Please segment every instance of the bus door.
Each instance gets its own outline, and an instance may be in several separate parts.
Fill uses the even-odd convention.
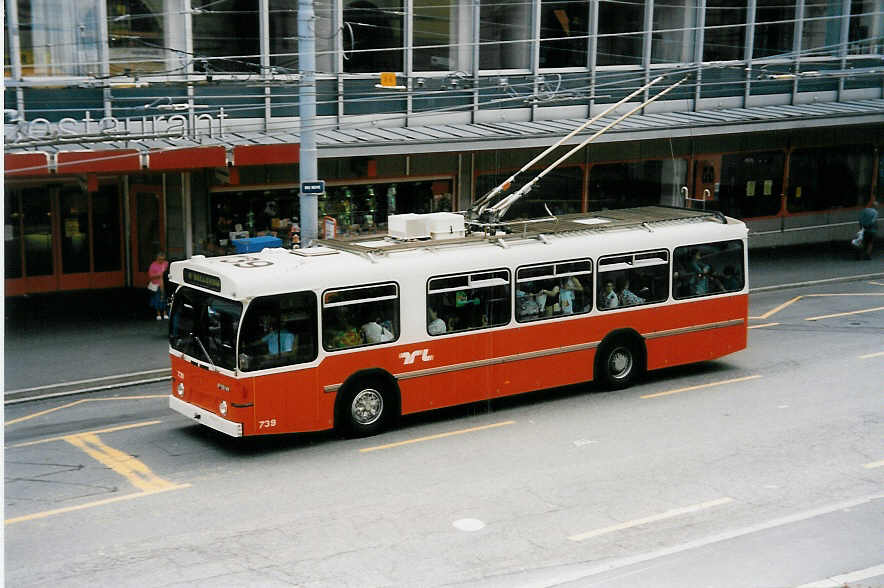
[[[689,195],[690,200],[685,203],[685,207],[705,209],[719,199],[721,155],[714,156],[702,156],[694,161],[694,168],[692,189]]]

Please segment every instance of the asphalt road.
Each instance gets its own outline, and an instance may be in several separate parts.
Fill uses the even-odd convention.
[[[406,418],[401,428],[369,439],[343,440],[331,433],[234,440],[192,424],[166,409],[167,383],[127,388],[114,395],[96,394],[6,406],[5,420],[5,579],[9,586],[638,586],[884,586],[884,279],[752,294],[749,349],[720,360],[658,372],[629,390],[609,394],[587,384]]]

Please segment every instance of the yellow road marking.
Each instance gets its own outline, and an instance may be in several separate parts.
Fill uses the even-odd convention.
[[[859,356],[860,359],[864,359],[873,358],[877,357],[884,356],[884,351],[880,352],[878,352]]]
[[[27,521],[40,519],[55,515],[99,506],[111,503],[143,497],[168,491],[187,488],[191,487],[191,484],[183,484],[179,485],[174,485],[163,489],[120,496],[78,505],[56,509],[10,518],[5,520],[5,524],[9,525]]]
[[[67,442],[81,449],[96,460],[127,479],[135,486],[145,492],[150,492],[168,489],[176,485],[156,476],[144,463],[132,456],[111,447],[102,442],[96,434],[79,434],[64,438]]]
[[[866,464],[865,463],[863,467],[867,469],[873,469],[884,466],[884,460],[874,462]]]
[[[761,328],[779,325],[780,324],[782,324],[778,322],[772,322],[770,323],[766,323],[757,325],[753,325],[746,328],[750,329]]]
[[[773,309],[762,315],[749,318],[756,319],[766,319],[783,309],[800,300],[803,296],[799,295],[788,301],[781,304]]]
[[[410,444],[443,438],[503,426],[514,424],[516,422],[511,420],[502,422],[449,432],[398,442],[384,445],[365,448],[358,450],[363,453],[392,448]]]
[[[161,423],[161,420],[154,420],[152,421],[148,421],[124,425],[103,429],[49,438],[12,445],[13,448],[23,447],[56,441],[65,441],[70,437],[77,435],[84,435],[106,433],[157,424]]]
[[[735,499],[728,497],[718,499],[686,507],[673,509],[662,513],[616,525],[614,525],[575,535],[568,537],[573,541],[581,541],[590,538],[638,526],[704,510],[710,508],[734,502]]]
[[[126,396],[120,397],[94,398],[82,399],[60,406],[21,417],[5,422],[3,426],[7,426],[28,420],[60,410],[84,403],[91,402],[95,402],[111,400],[134,400],[141,399],[164,398],[169,394],[162,394],[160,395]]]
[[[811,297],[830,297],[843,296],[847,297],[870,296],[884,296],[884,293],[819,293],[815,294],[809,294],[804,296]]]
[[[884,306],[874,308],[855,311],[832,314],[806,318],[805,320],[809,321],[813,321],[844,316],[873,312],[884,310]]]
[[[5,422],[4,425],[7,426],[28,420],[70,407],[86,402],[86,399],[82,399],[50,409],[35,413]]]
[[[766,319],[801,299],[807,297],[827,297],[848,296],[852,297],[863,296],[884,296],[884,293],[819,293],[815,294],[799,295],[785,302],[771,310],[761,315],[749,317],[751,319]]]
[[[675,394],[688,391],[735,383],[761,378],[761,374],[737,378],[693,386],[673,390],[654,394],[640,396],[641,399],[648,399]]]

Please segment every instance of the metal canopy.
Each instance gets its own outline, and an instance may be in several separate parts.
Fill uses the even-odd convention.
[[[518,147],[529,148],[548,145],[551,139],[562,136],[586,121],[570,118],[561,120],[510,121],[442,124],[404,127],[366,125],[350,126],[345,122],[338,130],[331,126],[317,128],[318,156],[327,158],[336,157],[484,150]],[[821,127],[846,124],[884,124],[884,99],[865,100],[799,105],[776,105],[708,110],[694,112],[684,111],[633,115],[624,125],[608,132],[600,142],[624,141],[704,134],[751,132],[792,128],[800,121],[803,127]],[[31,145],[7,143],[4,148],[7,154],[40,152],[50,154],[71,151],[95,151],[133,149],[143,153],[159,149],[176,149],[213,146],[223,146],[229,150],[242,145],[289,145],[299,142],[298,125],[294,123],[269,131],[241,131],[197,139],[165,136],[130,139],[108,138],[104,140]],[[599,120],[568,141],[572,145],[604,125],[612,116]]]

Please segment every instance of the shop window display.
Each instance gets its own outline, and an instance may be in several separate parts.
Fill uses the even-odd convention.
[[[582,185],[583,171],[581,167],[572,166],[554,170],[547,175],[534,188],[515,203],[506,213],[507,220],[523,218],[537,218],[546,216],[550,213],[554,215],[577,213],[582,211]],[[493,173],[483,173],[477,177],[476,190],[477,197],[485,194],[506,179],[510,172],[501,170]],[[512,194],[532,178],[526,173],[524,178],[518,178],[506,193]]]
[[[232,253],[234,249],[231,241],[235,238],[267,236],[274,236],[282,239],[282,246],[288,248],[299,245],[299,227],[298,223],[299,203],[298,191],[293,189],[275,190],[215,194],[212,211],[214,232],[204,244],[204,255],[220,255]]]
[[[393,214],[453,211],[453,185],[450,179],[411,182],[379,183],[327,186],[327,192],[318,199],[319,232],[320,238],[340,237],[344,238],[387,233],[387,215]],[[231,242],[234,238],[272,236],[280,238],[284,248],[299,247],[299,223],[300,199],[297,189],[272,190],[248,192],[217,193],[213,196],[212,219],[213,232],[203,245],[203,253],[210,256],[232,253],[234,248]],[[334,234],[325,234],[325,227],[334,225]]]
[[[452,184],[449,180],[390,183],[359,184],[329,187],[326,194],[319,199],[319,219],[325,218],[334,219],[335,236],[346,238],[376,233],[381,234],[386,232],[388,216],[394,214],[452,211]]]

